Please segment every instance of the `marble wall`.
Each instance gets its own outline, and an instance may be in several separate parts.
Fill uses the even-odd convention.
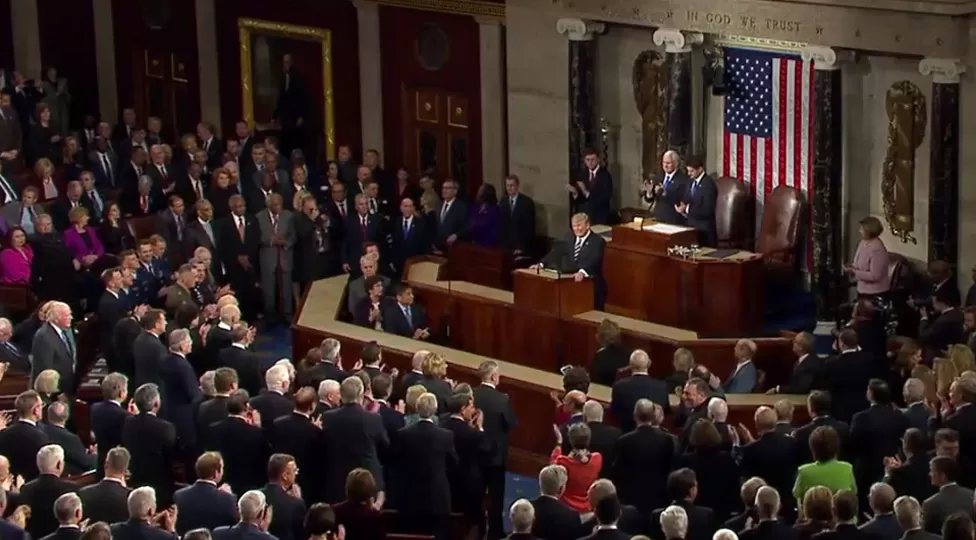
[[[538,202],[537,219],[540,232],[557,235],[566,229],[568,221],[568,197],[565,190],[569,175],[568,150],[568,110],[569,104],[568,71],[569,50],[567,37],[556,32],[557,16],[523,8],[520,0],[507,3],[506,11],[509,172],[519,175],[524,191]]]

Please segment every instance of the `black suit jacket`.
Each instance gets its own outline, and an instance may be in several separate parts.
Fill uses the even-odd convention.
[[[859,350],[855,351],[844,352],[826,361],[822,373],[825,383],[824,385],[831,395],[831,414],[839,420],[846,422],[850,422],[854,414],[868,407],[866,392],[867,385],[874,374],[874,356],[870,352]]]
[[[919,340],[932,356],[939,355],[951,345],[958,343],[966,343],[966,338],[963,327],[963,314],[959,309],[953,308],[935,317],[920,321],[919,329]]]
[[[398,303],[395,302],[384,310],[382,314],[384,331],[405,337],[413,338],[414,332],[418,329],[422,329],[429,328],[429,323],[427,315],[422,306],[416,303],[412,304],[410,307],[411,322],[408,322]]]
[[[675,171],[669,180],[663,172],[656,175],[651,182],[652,188],[661,185],[662,193],[656,194],[652,191],[648,193],[642,192],[641,196],[644,202],[648,204],[654,203],[653,217],[657,221],[664,223],[678,225],[686,225],[686,218],[675,210],[675,205],[683,201],[686,195],[687,186],[689,182],[687,175],[680,171]]]
[[[927,431],[930,417],[930,414],[924,403],[920,402],[901,409],[902,414],[905,416],[909,428],[918,428],[924,432]]]
[[[483,413],[483,428],[493,446],[493,453],[491,457],[490,465],[503,467],[507,460],[509,440],[509,435],[517,425],[517,420],[509,396],[496,388],[482,384],[473,388],[475,406]]]
[[[797,465],[793,451],[794,440],[789,436],[774,431],[762,434],[754,441],[741,447],[739,455],[740,472],[742,477],[747,478],[757,476],[766,480],[767,484],[775,488],[781,495],[784,509],[792,508],[793,503],[792,490],[795,480]]]
[[[588,532],[583,529],[580,514],[553,497],[548,497],[543,495],[533,500],[532,504],[535,510],[535,519],[532,529],[532,534],[541,540],[576,540]]]
[[[686,536],[686,540],[711,540],[712,536],[720,523],[716,518],[715,512],[709,508],[681,500],[679,501],[672,501],[668,504],[679,506],[685,510],[688,517],[688,531]],[[654,538],[665,538],[661,532],[660,521],[660,515],[665,508],[660,508],[653,511],[651,524],[653,529],[657,534],[651,536]]]
[[[713,247],[717,241],[717,236],[715,216],[715,210],[718,192],[716,183],[709,175],[705,174],[696,187],[694,179],[689,179],[685,192],[684,202],[688,204],[688,210],[686,215],[687,225],[699,231],[699,235],[704,245]]]
[[[109,366],[113,366],[117,365],[118,353],[112,349],[112,340],[115,330],[115,328],[119,321],[126,317],[128,309],[124,302],[116,295],[107,290],[102,294],[97,307],[97,321],[99,332],[99,343],[102,353],[106,355]]]
[[[621,530],[617,529],[601,529],[583,537],[579,540],[631,540],[632,535]]]
[[[297,412],[274,420],[270,442],[272,452],[292,455],[301,471],[298,479],[303,495],[311,500],[323,500],[321,496],[324,488],[323,484],[326,479],[323,475],[324,464],[322,459],[323,445],[324,440],[323,431],[314,425],[309,418]],[[341,476],[342,488],[338,500],[344,499],[344,488],[345,476]]]
[[[608,386],[613,386],[617,380],[620,370],[628,366],[631,351],[628,347],[615,343],[613,343],[599,349],[596,353],[591,363],[591,372],[592,382]]]
[[[508,251],[520,250],[524,252],[530,249],[536,233],[535,203],[532,198],[521,193],[516,196],[514,207],[512,205],[511,198],[507,196],[499,200],[499,219],[500,223],[499,244],[502,249]]]
[[[239,379],[239,387],[247,391],[250,396],[257,396],[260,392],[263,385],[263,376],[260,357],[254,352],[233,345],[220,351],[218,357],[217,367],[227,367],[232,368],[237,372]]]
[[[127,499],[131,489],[125,486],[121,482],[109,479],[104,479],[97,483],[83,487],[79,492],[83,505],[85,517],[93,522],[102,521],[108,523],[114,523],[128,519]]]
[[[617,442],[622,434],[621,428],[602,422],[592,422],[586,422],[591,431],[589,451],[600,453],[603,459],[603,464],[600,473],[600,478],[611,478],[612,468],[615,457],[614,454]],[[571,423],[566,423],[560,427],[563,441],[562,446],[563,453],[568,455],[571,450],[568,433]]]
[[[92,404],[89,414],[89,422],[96,439],[97,449],[96,467],[99,477],[103,475],[104,462],[108,452],[112,449],[122,444],[122,431],[123,425],[128,415],[127,410],[120,405],[107,400],[102,400]]]
[[[452,511],[473,515],[480,514],[486,489],[485,472],[492,455],[492,445],[487,435],[471,426],[462,418],[451,416],[440,422],[440,426],[452,433],[458,458],[457,467],[448,472],[452,501]]]
[[[143,521],[128,520],[123,522],[115,523],[111,525],[112,540],[179,540],[179,535],[163,530]]]
[[[342,259],[344,264],[349,264],[351,274],[360,275],[360,259],[363,254],[363,244],[368,241],[379,243],[382,237],[381,218],[374,214],[366,214],[365,234],[362,225],[362,216],[355,212],[348,215],[343,225],[344,242]]]
[[[36,463],[37,452],[44,446],[51,442],[46,432],[39,425],[32,425],[25,421],[18,421],[13,423],[8,427],[0,432],[0,455],[7,457],[10,464],[10,473],[14,475],[21,475],[28,481],[38,477],[39,473]]]
[[[224,480],[237,494],[261,487],[267,479],[266,469],[270,448],[265,432],[261,428],[251,425],[240,417],[228,417],[210,425],[207,431],[205,445],[208,450],[220,452],[224,460]]]
[[[636,374],[620,380],[613,384],[611,397],[610,410],[618,421],[622,430],[626,432],[632,431],[635,427],[633,416],[636,403],[641,399],[648,399],[662,407],[666,415],[670,413],[669,394],[667,384],[646,374]]]
[[[117,322],[113,330],[111,350],[115,353],[114,364],[111,357],[107,359],[109,367],[114,371],[118,371],[128,376],[130,380],[130,388],[133,388],[135,368],[134,345],[135,340],[143,331],[138,321],[132,317],[125,317]]]
[[[21,489],[21,503],[29,505],[32,511],[31,516],[28,520],[26,530],[34,538],[40,538],[55,531],[60,526],[54,514],[54,504],[57,498],[64,494],[77,492],[80,487],[75,483],[50,474],[42,474],[24,485]]]
[[[466,202],[455,198],[450,204],[446,214],[442,216],[444,204],[443,200],[433,212],[435,228],[432,235],[432,240],[435,245],[442,248],[445,244],[448,237],[456,234],[459,240],[463,239],[466,235],[468,223],[468,214],[469,210]]]
[[[180,516],[177,522],[177,532],[182,535],[190,530],[201,528],[212,530],[217,527],[235,524],[239,518],[235,495],[219,490],[215,484],[199,480],[193,484],[182,488],[174,493],[173,499]]]
[[[796,365],[791,373],[787,383],[778,388],[779,394],[808,394],[820,377],[820,373],[823,368],[823,359],[813,353],[805,357],[800,363]]]
[[[752,528],[742,531],[738,533],[740,540],[795,540],[799,538],[799,532],[793,528],[777,520],[775,521],[761,521]],[[823,534],[834,532],[832,531],[826,531],[814,536],[820,539]]]
[[[898,540],[903,536],[904,532],[902,528],[893,514],[885,514],[881,515],[877,515],[866,523],[861,525],[860,529],[873,535],[874,540]]]
[[[162,386],[162,381],[159,371],[168,354],[167,349],[160,338],[144,330],[135,338],[132,348],[135,364],[134,385],[137,389],[141,384],[152,383]]]
[[[850,441],[852,450],[856,452],[854,471],[858,484],[858,491],[865,493],[869,490],[871,483],[884,474],[884,457],[897,455],[901,449],[901,439],[908,427],[907,420],[900,410],[890,404],[884,405],[873,405],[866,410],[856,413],[850,426]]]
[[[52,444],[58,444],[63,449],[65,457],[64,470],[64,475],[78,475],[95,469],[95,456],[90,454],[78,435],[68,430],[64,427],[45,423],[40,426],[48,436]]]
[[[429,421],[420,421],[399,431],[395,449],[399,465],[397,493],[401,513],[408,515],[433,516],[447,516],[451,511],[451,490],[447,471],[458,467],[459,461],[455,446],[454,436],[451,431],[437,426]]]
[[[572,184],[579,189],[578,182],[586,184],[589,195],[585,197],[580,190],[576,200],[576,212],[583,212],[587,214],[592,224],[605,225],[611,224],[613,213],[611,208],[613,193],[613,181],[612,176],[608,170],[601,166],[596,171],[594,180],[590,181],[590,171],[585,168],[574,175]]]
[[[622,503],[637,506],[643,513],[662,506],[667,502],[666,487],[667,477],[676,463],[677,453],[677,438],[663,429],[644,425],[623,435],[617,440],[611,473],[611,477],[618,490],[618,494]]]
[[[269,391],[265,390],[250,399],[250,406],[260,413],[262,427],[264,428],[266,433],[270,433],[270,429],[276,419],[289,415],[294,409],[294,402],[291,396],[286,396],[274,391]],[[319,388],[316,384],[315,389]]]
[[[244,239],[242,240],[238,232],[236,217],[232,213],[218,221],[216,231],[219,257],[224,266],[228,279],[237,280],[244,279],[248,276],[256,276],[257,268],[258,254],[260,247],[260,230],[257,220],[251,215],[245,215]],[[248,256],[251,262],[251,270],[245,270],[238,261],[238,256]]]
[[[273,517],[268,532],[279,540],[304,540],[306,537],[304,525],[304,520],[306,513],[306,505],[302,500],[287,493],[280,485],[268,483],[261,490],[265,495],[268,504],[272,507]]]
[[[162,382],[162,399],[160,416],[174,424],[180,441],[184,446],[191,447],[197,443],[197,431],[195,416],[198,404],[203,400],[202,392],[199,387],[195,372],[188,359],[180,355],[170,354],[165,359],[160,369],[159,375]]]
[[[914,497],[919,501],[923,501],[934,494],[936,490],[931,484],[929,473],[929,458],[925,455],[908,457],[899,468],[893,470],[884,478],[885,482],[891,486],[899,496],[906,495]]]
[[[960,461],[962,464],[976,462],[976,406],[972,405],[967,405],[959,408],[951,414],[941,419],[941,421],[934,419],[933,431],[940,427],[949,428],[954,430],[959,433],[960,441]]]
[[[603,238],[590,231],[584,240],[578,258],[573,258],[577,236],[571,234],[558,243],[543,260],[544,266],[568,274],[582,270],[595,279],[602,275],[602,269],[603,259],[606,242]]]
[[[389,446],[389,437],[380,416],[369,412],[357,405],[343,405],[323,414],[321,419],[323,439],[325,450],[323,455],[317,456],[324,464],[325,490],[324,494],[326,502],[337,502],[345,499],[345,480],[349,472],[356,468],[364,468],[370,471],[379,486],[383,489],[384,472],[379,457]]]
[[[43,537],[41,540],[76,540],[81,538],[82,532],[79,527],[59,527],[53,532]]]
[[[428,228],[428,222],[419,215],[414,215],[410,220],[410,227],[408,231],[404,227],[404,219],[395,217],[391,221],[391,234],[392,242],[389,259],[398,273],[402,271],[407,258],[428,254],[432,242]]]
[[[322,381],[329,379],[340,382],[351,375],[333,363],[324,361],[298,373],[296,379],[296,386],[301,387],[308,386],[317,389]]]
[[[172,466],[177,456],[178,447],[175,427],[169,422],[147,413],[141,413],[125,419],[122,430],[122,444],[131,454],[130,468],[131,482],[134,486],[153,486],[157,491],[159,498],[166,503],[170,500],[175,479]]]

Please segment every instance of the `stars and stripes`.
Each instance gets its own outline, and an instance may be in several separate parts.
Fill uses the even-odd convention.
[[[813,63],[803,61],[799,56],[777,52],[738,48],[726,48],[724,52],[725,66],[729,91],[725,98],[722,174],[745,181],[754,197],[756,209],[756,233],[760,229],[765,199],[778,186],[790,186],[801,190],[808,201],[812,195],[813,141]],[[806,227],[807,268],[812,259],[810,227]]]

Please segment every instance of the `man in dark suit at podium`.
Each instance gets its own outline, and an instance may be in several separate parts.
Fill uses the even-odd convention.
[[[674,150],[668,150],[662,156],[662,172],[656,175],[651,179],[643,183],[640,195],[642,200],[651,206],[654,219],[659,222],[676,225],[685,225],[685,217],[674,208],[683,200],[690,179],[680,168],[680,156]]]
[[[699,244],[706,247],[714,247],[717,242],[717,235],[715,213],[717,197],[717,186],[714,180],[705,172],[703,159],[699,156],[691,156],[688,160],[686,169],[689,179],[682,201],[674,205],[674,209],[680,214],[686,218],[688,226],[696,229],[699,234]]]
[[[594,279],[594,305],[596,310],[601,310],[606,297],[606,286],[602,273],[602,265],[606,243],[604,239],[591,231],[589,217],[583,213],[578,213],[571,218],[572,234],[556,244],[553,248],[540,263],[533,265],[532,269],[549,269],[566,274],[574,274],[575,282],[579,282],[588,277]]]

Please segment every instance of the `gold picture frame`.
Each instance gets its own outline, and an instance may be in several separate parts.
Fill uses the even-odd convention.
[[[323,107],[326,157],[330,160],[336,159],[335,119],[332,67],[332,54],[331,31],[323,28],[294,25],[254,19],[240,18],[238,22],[241,71],[241,83],[243,119],[253,130],[255,126],[254,101],[254,89],[251,42],[253,34],[262,34],[293,39],[320,42],[322,51],[323,95]]]

